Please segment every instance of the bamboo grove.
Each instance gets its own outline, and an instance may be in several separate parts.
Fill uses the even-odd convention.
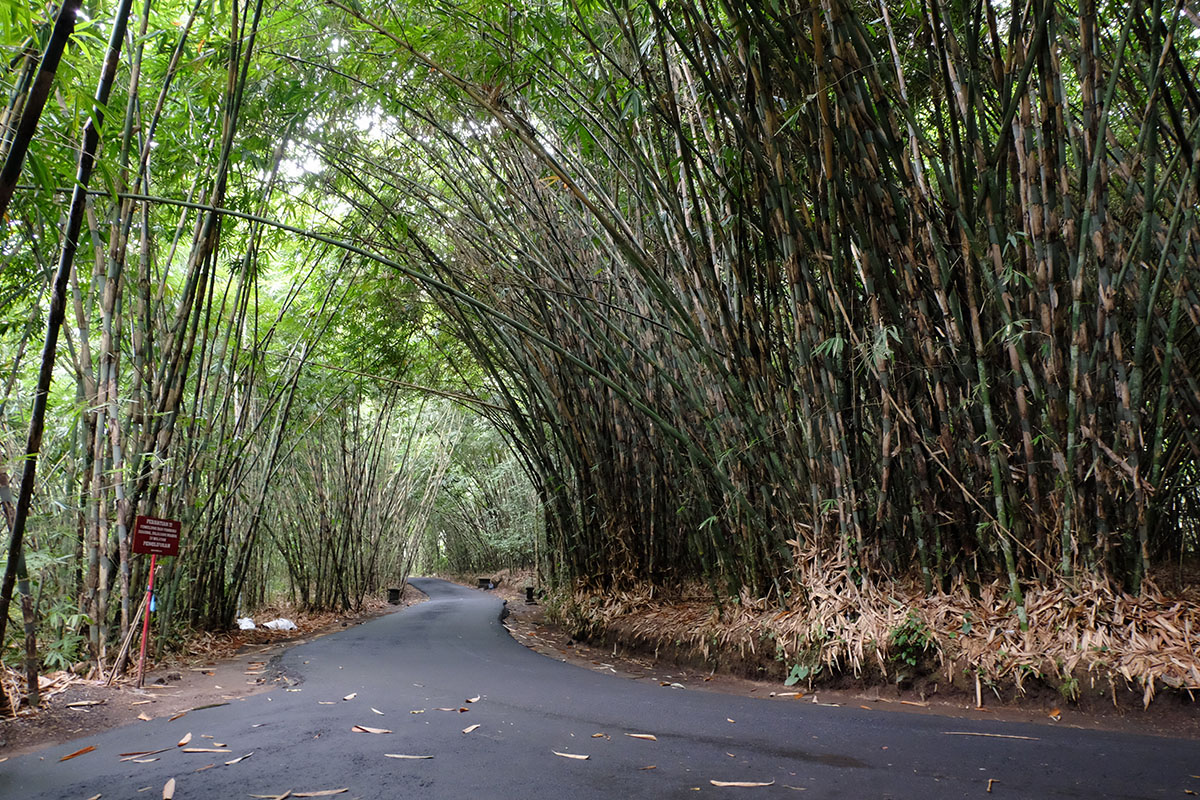
[[[210,10],[169,4],[120,5],[79,15],[74,34],[61,26],[81,5],[67,2],[58,18],[5,8],[6,104],[0,127],[7,190],[1,237],[3,320],[3,504],[9,533],[4,562],[19,594],[24,637],[4,637],[6,662],[23,657],[30,703],[37,703],[38,670],[97,667],[101,677],[122,671],[131,634],[144,610],[147,559],[131,554],[131,534],[138,514],[180,519],[185,531],[180,557],[160,565],[156,588],[158,648],[190,628],[227,628],[236,614],[290,595],[302,608],[358,609],[369,594],[404,583],[463,428],[452,400],[414,400],[412,380],[439,381],[422,350],[434,339],[421,330],[429,305],[409,290],[381,285],[368,261],[321,242],[291,238],[263,220],[293,188],[286,148],[304,97],[295,96],[277,117],[258,65],[257,36],[267,26],[262,5]],[[42,71],[56,45],[64,50],[48,103],[37,100]],[[57,303],[63,317],[59,347],[35,357]],[[18,486],[32,488],[27,513],[14,498]],[[61,299],[55,300],[55,261],[64,264]],[[72,170],[90,148],[95,171]],[[98,80],[108,96],[76,88]],[[321,212],[296,206],[289,220]],[[15,586],[5,585],[4,621]],[[232,222],[231,209],[258,221]],[[26,151],[25,170],[8,168]],[[39,373],[50,389],[34,391]],[[29,108],[42,112],[30,127]]]
[[[375,221],[375,241],[455,288],[440,300],[511,409],[506,422],[541,486],[556,564],[564,576],[604,586],[708,576],[719,593],[791,591],[786,576],[796,551],[817,553],[854,582],[912,575],[931,591],[1003,578],[1023,623],[1022,586],[1099,575],[1135,592],[1152,568],[1195,555],[1199,308],[1196,290],[1198,168],[1197,18],[1182,3],[848,3],[602,3],[520,7],[470,3],[378,13],[334,2],[359,27],[340,68],[386,98],[390,146],[356,153],[329,138],[321,144],[343,173],[342,189]]]
[[[66,308],[48,422],[27,543],[35,583],[64,600],[51,619],[82,627],[101,663],[135,616],[144,576],[127,548],[135,515],[179,516],[191,532],[183,556],[164,571],[166,616],[215,626],[284,585],[306,604],[352,606],[415,563],[470,569],[538,560],[547,578],[601,590],[705,581],[717,597],[764,597],[801,606],[814,573],[850,588],[906,580],[928,595],[1003,585],[1010,611],[1025,624],[1024,591],[1094,582],[1134,594],[1159,575],[1184,577],[1200,546],[1200,309],[1196,209],[1200,202],[1200,16],[1178,1],[667,2],[623,0],[290,3],[144,0],[138,8],[93,2],[58,62],[53,18],[7,11],[0,189],[13,185],[3,235],[4,462],[22,468],[37,343],[54,296],[54,263],[65,264]],[[71,176],[96,121],[103,122],[95,185]],[[101,68],[104,32],[127,14],[109,69]],[[81,221],[77,256],[67,253],[72,212]],[[95,84],[98,75],[110,98],[62,87]]]

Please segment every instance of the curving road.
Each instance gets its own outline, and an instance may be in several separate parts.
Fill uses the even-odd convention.
[[[173,777],[176,800],[244,798],[348,789],[336,798],[496,798],[517,800],[652,797],[792,796],[800,789],[812,798],[980,798],[986,795],[1009,798],[1180,798],[1200,791],[1200,742],[1026,725],[979,722],[788,703],[642,685],[547,659],[513,641],[498,621],[502,603],[489,595],[438,580],[413,578],[411,584],[430,596],[430,601],[294,648],[275,664],[294,681],[292,689],[254,696],[225,706],[192,711],[182,718],[135,724],[0,764],[0,797],[17,799],[159,798]],[[169,749],[138,761],[121,761],[120,753]],[[175,744],[190,731],[189,748],[230,752],[188,752]],[[719,787],[711,781],[770,784],[750,787]],[[96,749],[66,761],[59,759],[88,745]],[[355,732],[356,725],[391,733]],[[385,754],[434,757],[400,760]]]

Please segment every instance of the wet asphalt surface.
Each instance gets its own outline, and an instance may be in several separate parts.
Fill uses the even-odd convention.
[[[174,800],[293,796],[343,789],[335,798],[502,798],[516,800],[646,797],[659,798],[804,796],[811,798],[1181,798],[1200,790],[1200,741],[837,708],[644,685],[555,661],[515,643],[500,623],[501,601],[485,593],[430,578],[411,581],[430,601],[288,650],[271,665],[290,679],[291,687],[176,718],[139,723],[0,763],[0,799],[161,798],[167,780],[175,779]],[[90,745],[95,749],[64,762],[58,759]],[[163,749],[167,752],[134,757],[119,754]],[[711,781],[770,785],[721,787]],[[186,747],[175,746],[189,731],[193,737]],[[372,734],[355,726],[391,731]]]

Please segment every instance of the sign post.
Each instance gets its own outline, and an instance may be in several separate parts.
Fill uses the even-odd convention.
[[[149,554],[151,558],[143,619],[143,628],[137,674],[137,686],[142,688],[144,681],[144,670],[155,573],[157,556],[178,556],[181,523],[176,520],[162,519],[145,516],[138,516],[135,523],[133,539],[133,554]]]

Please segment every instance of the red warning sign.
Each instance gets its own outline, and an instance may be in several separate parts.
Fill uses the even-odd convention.
[[[136,521],[133,542],[133,553],[163,556],[177,556],[179,551],[179,543],[181,531],[181,524],[178,520],[163,519],[144,516],[138,516]]]

